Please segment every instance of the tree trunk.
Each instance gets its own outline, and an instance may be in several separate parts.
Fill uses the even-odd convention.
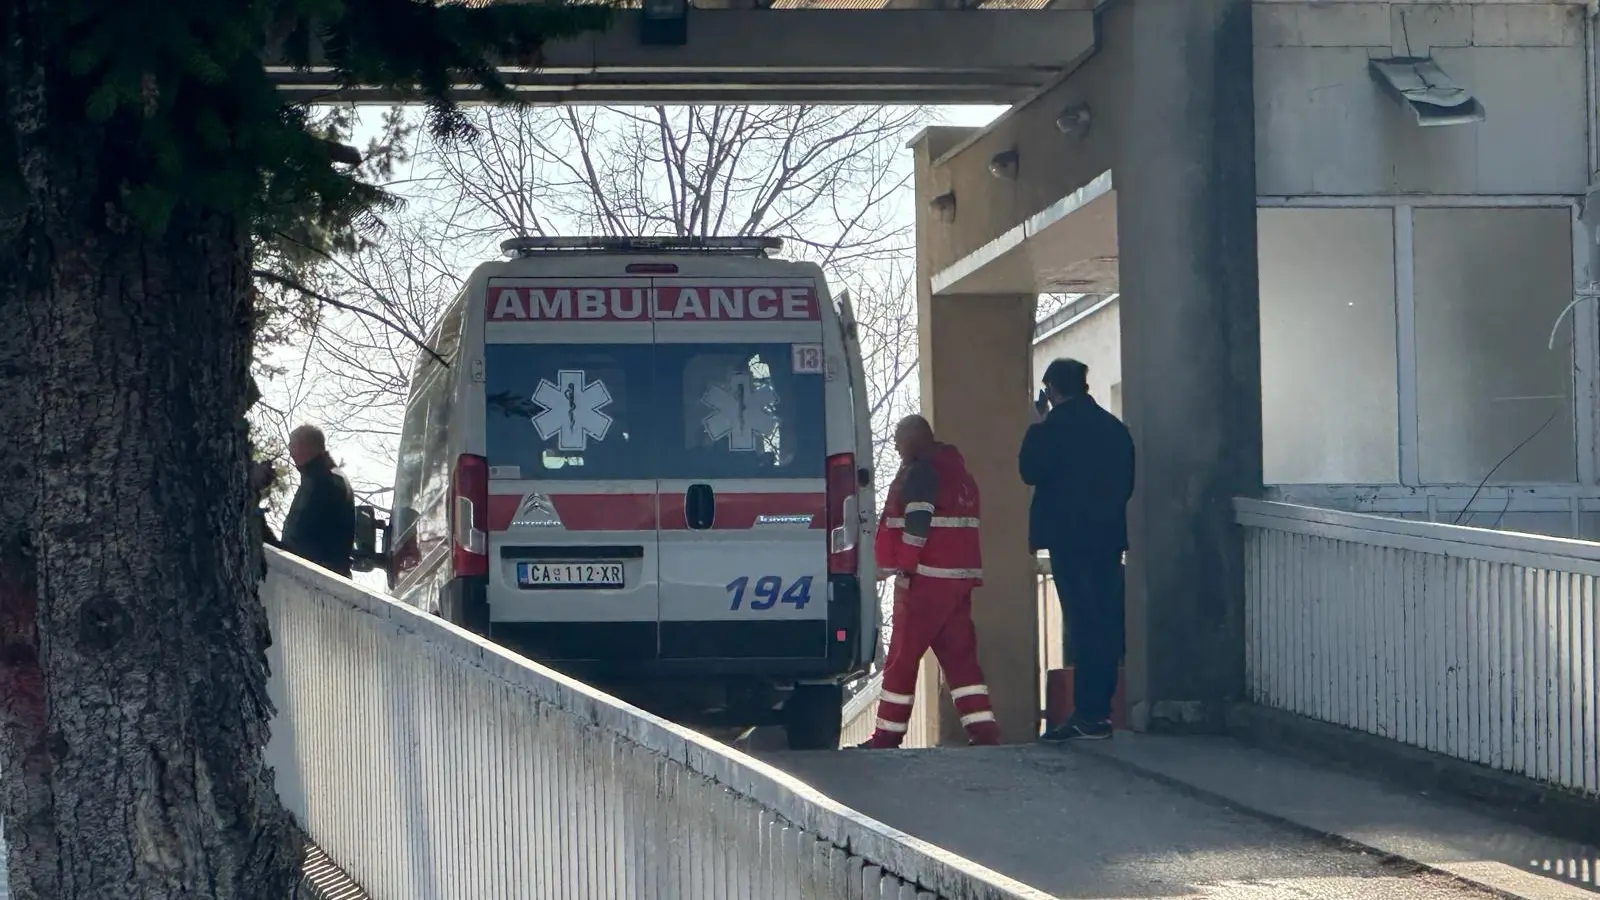
[[[113,211],[130,133],[82,124],[81,101],[54,99],[14,44],[8,47],[6,106],[30,205],[0,212],[0,306],[6,315],[0,348],[0,673],[0,816],[7,829],[13,898],[23,900],[175,900],[291,897],[301,855],[263,759],[270,705],[266,695],[268,633],[247,517],[245,410],[251,345],[247,230],[237,217],[180,206],[162,232],[145,231]],[[55,15],[46,4],[32,4],[34,14]]]

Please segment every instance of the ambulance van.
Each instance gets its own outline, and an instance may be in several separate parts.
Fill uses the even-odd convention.
[[[391,516],[379,551],[373,511],[362,509],[358,554],[387,569],[394,596],[672,720],[710,730],[782,724],[793,748],[837,748],[844,683],[866,672],[876,652],[878,621],[871,530],[875,526],[866,384],[848,297],[835,302],[817,265],[775,258],[777,239],[514,239],[501,245],[507,259],[479,265],[418,354],[402,434]]]

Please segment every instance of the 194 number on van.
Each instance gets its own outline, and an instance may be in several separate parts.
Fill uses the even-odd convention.
[[[803,609],[810,601],[813,576],[806,575],[792,581],[785,587],[781,576],[769,575],[753,579],[749,576],[740,576],[725,586],[731,597],[730,610],[738,611],[745,602],[747,592],[751,598],[747,605],[747,609],[759,611],[771,609],[779,602],[793,605],[797,609]]]

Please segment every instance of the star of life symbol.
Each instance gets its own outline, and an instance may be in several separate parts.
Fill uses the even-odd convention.
[[[727,437],[729,449],[735,451],[752,451],[757,449],[762,439],[776,430],[777,421],[768,408],[777,401],[776,394],[767,384],[759,384],[747,373],[736,373],[726,383],[708,385],[701,402],[714,411],[702,420],[704,428],[713,441]]]
[[[586,373],[581,370],[559,370],[555,384],[543,378],[531,399],[545,409],[531,420],[544,441],[558,435],[557,446],[560,450],[581,452],[587,449],[588,440],[591,436],[597,441],[603,441],[613,420],[601,410],[613,401],[603,381],[586,382]]]

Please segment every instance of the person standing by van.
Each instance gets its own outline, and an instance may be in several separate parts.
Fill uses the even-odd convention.
[[[951,695],[972,745],[998,745],[1000,734],[978,658],[976,629],[971,616],[971,594],[983,582],[979,535],[980,494],[956,447],[938,442],[928,421],[914,414],[899,422],[894,439],[903,463],[890,488],[874,547],[881,575],[895,578],[893,628],[885,666],[875,733],[860,749],[891,749],[901,745],[908,728],[921,658],[931,648],[951,686]]]
[[[281,544],[285,551],[347,578],[351,576],[355,531],[355,513],[354,494],[349,482],[336,466],[328,452],[324,433],[313,425],[302,425],[290,433],[289,453],[301,476],[299,485],[284,523]]]
[[[1074,675],[1074,712],[1067,722],[1043,735],[1044,741],[1097,740],[1112,737],[1110,716],[1125,639],[1123,555],[1127,547],[1126,507],[1134,488],[1135,454],[1130,432],[1116,416],[1099,406],[1088,392],[1086,364],[1064,357],[1051,362],[1043,376],[1043,395],[1019,450],[1019,470],[1023,482],[1034,487],[1029,516],[1029,550],[1047,550],[1058,596],[1062,605]]]

